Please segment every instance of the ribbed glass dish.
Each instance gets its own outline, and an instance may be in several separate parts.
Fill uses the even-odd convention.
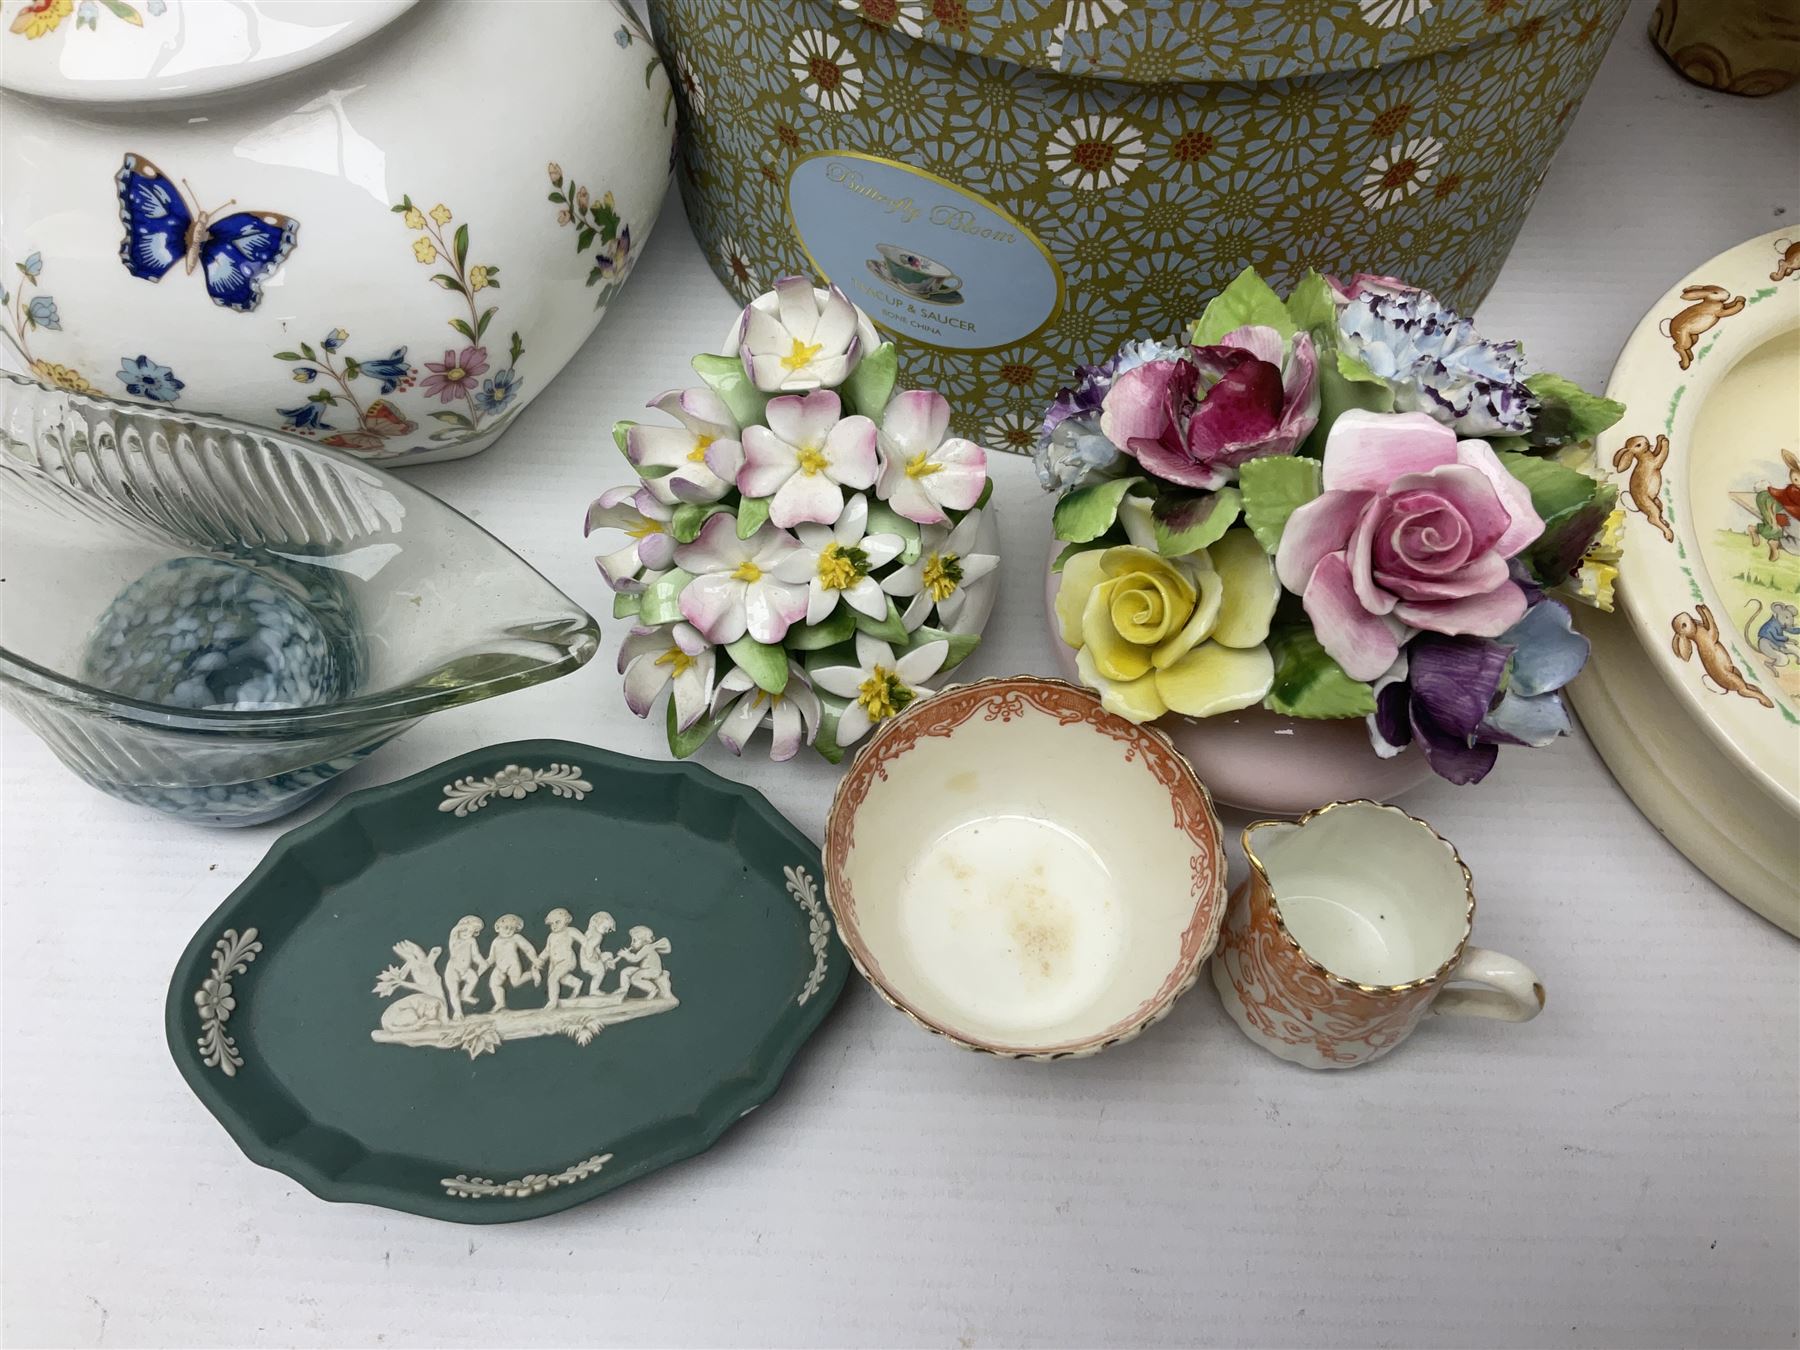
[[[432,496],[379,470],[310,444],[230,423],[52,390],[0,373],[0,703],[24,721],[79,775],[110,794],[201,824],[246,825],[280,817],[425,714],[550,680],[581,667],[597,650],[599,631],[592,617],[491,535]]]

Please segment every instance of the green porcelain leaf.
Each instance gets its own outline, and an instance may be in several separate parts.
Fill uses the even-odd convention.
[[[830,616],[817,625],[797,624],[790,628],[782,645],[791,651],[802,652],[818,651],[849,640],[856,630],[857,611],[841,603]]]
[[[1300,457],[1271,457],[1249,460],[1239,470],[1239,489],[1242,495],[1244,519],[1265,551],[1272,555],[1276,552],[1287,520],[1292,512],[1321,494],[1322,469],[1318,461]]]
[[[820,698],[822,715],[819,730],[813,746],[814,750],[831,764],[838,764],[845,758],[847,751],[837,742],[836,731],[841,717],[848,705],[847,701],[821,693]]]
[[[1539,408],[1532,421],[1529,441],[1538,447],[1549,448],[1590,439],[1614,424],[1625,414],[1625,404],[1586,392],[1573,382],[1549,372],[1538,372],[1527,378],[1526,383],[1539,400]]]
[[[653,625],[674,622],[683,618],[679,606],[679,595],[694,576],[677,567],[671,570],[649,586],[642,595],[640,618],[643,623]]]
[[[1166,492],[1157,498],[1152,508],[1152,521],[1159,552],[1166,557],[1181,557],[1206,547],[1217,541],[1237,519],[1243,503],[1238,488],[1227,487],[1206,493],[1180,493]]]
[[[916,523],[900,515],[884,502],[869,501],[867,533],[872,534],[886,533],[898,535],[903,540],[903,549],[898,558],[899,565],[909,565],[917,561],[921,552],[921,527]]]
[[[747,635],[727,645],[726,650],[735,664],[752,678],[760,688],[771,694],[780,694],[785,689],[789,676],[788,660],[784,648],[779,645],[760,643]]]
[[[692,367],[704,382],[720,395],[741,427],[763,423],[767,399],[755,386],[748,376],[739,357],[702,354],[693,358]]]
[[[705,521],[713,515],[730,509],[722,503],[683,503],[674,508],[671,525],[671,533],[677,542],[683,544],[692,543],[698,536]]]
[[[1344,412],[1353,409],[1381,412],[1393,412],[1394,400],[1392,389],[1361,360],[1336,345],[1334,334],[1330,348],[1320,350],[1318,367],[1320,402],[1319,419],[1302,452],[1314,458],[1322,457],[1331,424]]]
[[[612,431],[612,435],[619,452],[629,460],[628,439],[629,431],[638,424],[629,420],[621,420],[614,423]]]
[[[666,730],[670,753],[677,759],[685,759],[692,755],[713,735],[723,718],[710,715],[703,716],[684,731],[678,729],[675,702],[671,696],[666,702]]]
[[[853,610],[857,630],[878,638],[897,648],[905,645],[909,636],[894,601],[890,598],[888,602],[888,616],[879,622]]]
[[[1103,540],[1077,542],[1069,544],[1059,552],[1052,564],[1052,572],[1060,573],[1071,558],[1080,553],[1106,547],[1107,541]]]
[[[1296,718],[1329,719],[1366,716],[1374,712],[1375,703],[1372,685],[1351,679],[1324,650],[1311,629],[1302,625],[1273,629],[1267,642],[1275,663],[1274,683],[1262,706],[1271,711]]]
[[[1111,528],[1117,518],[1120,502],[1131,487],[1143,481],[1138,476],[1100,482],[1074,489],[1058,500],[1053,514],[1054,530],[1057,538],[1073,542],[1087,542],[1098,538]]]
[[[878,421],[892,394],[897,378],[897,350],[894,344],[884,342],[860,360],[839,391],[845,403],[845,414],[860,413]]]
[[[739,539],[748,539],[768,520],[770,506],[770,498],[748,498],[741,501],[736,519],[736,532]]]
[[[1284,338],[1291,337],[1297,328],[1287,307],[1278,295],[1260,276],[1253,267],[1246,267],[1229,285],[1208,303],[1200,318],[1190,326],[1190,339],[1194,345],[1214,345],[1226,334],[1242,326],[1254,324],[1273,328]]]
[[[1288,315],[1297,330],[1309,331],[1321,327],[1335,329],[1337,322],[1337,307],[1330,287],[1322,275],[1310,268],[1290,294],[1285,304]]]
[[[639,615],[642,605],[642,594],[619,593],[614,595],[613,606],[613,618],[622,619]]]
[[[1600,486],[1597,480],[1553,460],[1531,455],[1506,452],[1498,455],[1502,465],[1530,490],[1533,507],[1541,518],[1548,521],[1575,507],[1585,505],[1594,497]]]
[[[1595,494],[1589,501],[1570,506],[1546,519],[1544,531],[1517,559],[1539,585],[1548,588],[1562,583],[1580,564],[1582,558],[1600,533],[1617,500],[1617,488],[1611,484],[1598,484]]]

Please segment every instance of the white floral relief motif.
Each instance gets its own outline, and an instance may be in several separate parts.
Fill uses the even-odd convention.
[[[496,1051],[504,1041],[564,1034],[584,1047],[607,1026],[665,1012],[679,1006],[663,958],[671,952],[671,942],[644,925],[631,926],[620,949],[604,950],[605,939],[617,929],[611,913],[596,911],[584,929],[575,928],[569,910],[557,907],[544,917],[548,930],[540,951],[523,933],[524,921],[510,913],[495,920],[493,939],[484,953],[478,941],[486,925],[478,915],[464,915],[452,928],[444,945],[425,949],[406,939],[391,948],[401,961],[380,971],[372,991],[390,1002],[370,1038],[380,1043],[462,1050],[472,1059]],[[509,1007],[509,993],[529,984],[543,989],[545,1001],[540,1007]],[[485,1010],[476,1007],[484,974],[489,1003]],[[610,990],[603,986],[614,971],[618,978]],[[437,962],[448,952],[441,974]]]
[[[715,246],[714,258],[716,265],[724,270],[729,278],[729,284],[734,296],[746,302],[763,289],[751,259],[736,236],[728,234],[721,237]]]
[[[677,51],[675,61],[678,81],[695,116],[704,116],[706,109],[706,93],[703,85],[693,68],[685,51]]]
[[[858,14],[868,22],[877,26],[894,28],[913,38],[923,34],[926,15],[923,0],[889,0],[871,5],[862,0],[838,0],[840,8]]]
[[[1145,141],[1141,132],[1124,118],[1096,114],[1075,118],[1052,133],[1044,149],[1045,167],[1068,185],[1085,188],[1115,187],[1127,180],[1143,163]]]
[[[460,1198],[486,1198],[490,1197],[523,1198],[583,1180],[600,1172],[613,1155],[608,1153],[594,1155],[557,1173],[549,1174],[528,1174],[516,1180],[497,1182],[490,1179],[462,1174],[439,1180],[449,1196]]]
[[[789,66],[805,97],[828,111],[842,113],[851,111],[861,103],[864,74],[854,52],[833,34],[824,30],[808,29],[797,34],[788,50]]]
[[[809,918],[809,941],[814,957],[813,967],[796,1001],[797,1006],[803,1006],[821,988],[827,972],[827,952],[832,923],[819,899],[816,880],[802,867],[783,867],[787,890],[806,911]]]
[[[1434,0],[1359,0],[1362,18],[1367,22],[1379,27],[1388,28],[1397,27],[1410,22],[1433,7]]]
[[[1408,198],[1431,179],[1433,169],[1443,152],[1443,143],[1431,137],[1416,137],[1395,143],[1375,156],[1362,178],[1359,189],[1365,203],[1371,210],[1380,211]]]
[[[582,778],[580,766],[554,763],[544,769],[533,769],[510,764],[486,778],[467,777],[457,780],[443,789],[445,800],[438,804],[439,811],[452,812],[459,818],[481,809],[495,796],[520,800],[542,787],[548,787],[555,796],[580,800],[593,788],[590,782]]]
[[[1125,12],[1128,6],[1127,0],[1068,0],[1064,25],[1065,31],[1084,32],[1099,28],[1111,22]]]
[[[211,972],[194,995],[204,1032],[197,1040],[204,1064],[232,1077],[244,1062],[233,1039],[224,1029],[236,1004],[230,977],[243,974],[263,946],[254,927],[248,927],[241,933],[227,928],[214,945]]]

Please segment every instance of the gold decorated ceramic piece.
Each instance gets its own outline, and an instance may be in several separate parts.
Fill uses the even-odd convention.
[[[1022,676],[959,686],[919,701],[879,727],[849,769],[831,806],[825,841],[826,889],[845,945],[859,969],[888,1001],[926,1028],[963,1046],[1013,1058],[1055,1059],[1088,1055],[1133,1037],[1160,1018],[1193,983],[1217,936],[1224,909],[1225,860],[1218,820],[1205,787],[1160,733],[1106,712],[1092,692],[1055,680]]]
[[[1544,1007],[1544,989],[1527,967],[1510,957],[1470,945],[1475,902],[1470,872],[1453,846],[1430,826],[1395,807],[1362,800],[1331,803],[1292,822],[1258,821],[1245,829],[1242,843],[1251,874],[1234,894],[1211,971],[1225,1008],[1245,1033],[1283,1059],[1311,1068],[1350,1068],[1388,1053],[1412,1032],[1428,1009],[1514,1021],[1530,1020]]]

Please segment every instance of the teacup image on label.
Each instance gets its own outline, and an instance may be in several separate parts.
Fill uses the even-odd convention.
[[[962,278],[944,264],[930,257],[887,243],[876,245],[883,260],[868,259],[867,264],[872,272],[899,288],[917,297],[945,304],[961,303]]]

